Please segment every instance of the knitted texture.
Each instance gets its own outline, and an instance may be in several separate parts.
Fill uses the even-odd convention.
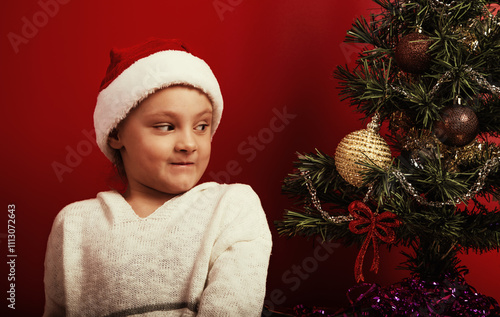
[[[224,185],[213,183],[204,183],[170,200],[146,218],[139,218],[122,196],[114,191],[98,193],[97,198],[70,204],[61,211],[56,218],[49,238],[45,263],[45,285],[46,299],[45,316],[128,316],[132,315],[157,316],[260,316],[263,305],[268,264],[272,242],[268,224],[258,196],[249,186],[240,184]]]

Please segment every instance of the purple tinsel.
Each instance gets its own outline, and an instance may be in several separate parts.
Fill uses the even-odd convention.
[[[417,278],[408,278],[399,283],[383,288],[375,284],[361,283],[350,289],[347,294],[352,306],[340,314],[328,312],[324,309],[314,308],[310,309],[300,305],[295,308],[296,316],[307,317],[323,316],[327,317],[340,316],[423,316],[437,317],[448,316],[500,316],[500,306],[493,298],[480,294],[473,288],[466,283],[463,277],[459,276],[454,278],[448,277],[441,282],[427,282]]]

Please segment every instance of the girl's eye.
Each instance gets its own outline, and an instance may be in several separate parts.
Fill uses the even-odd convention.
[[[207,129],[208,125],[209,124],[201,124],[197,126],[196,129],[196,130],[201,131],[205,131]]]
[[[174,129],[173,125],[169,124],[161,124],[159,125],[155,125],[154,128],[159,130],[162,131],[172,131]]]

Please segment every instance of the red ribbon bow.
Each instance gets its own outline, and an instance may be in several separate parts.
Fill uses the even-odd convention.
[[[386,211],[380,214],[374,214],[367,205],[360,201],[353,201],[348,208],[349,212],[355,219],[349,223],[349,227],[350,231],[356,234],[367,234],[356,260],[355,267],[355,276],[357,282],[364,281],[364,277],[362,273],[362,267],[367,250],[371,240],[372,241],[374,252],[374,257],[370,271],[378,272],[379,264],[379,259],[378,242],[377,238],[388,244],[393,243],[395,239],[395,233],[392,227],[396,227],[400,225],[400,221],[396,219],[396,215],[392,212]],[[390,223],[386,220],[395,220]]]

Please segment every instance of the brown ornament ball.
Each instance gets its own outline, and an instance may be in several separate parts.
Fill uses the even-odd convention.
[[[444,109],[441,114],[441,120],[436,122],[434,126],[434,132],[437,138],[444,144],[449,146],[460,147],[466,146],[476,138],[478,131],[479,121],[474,111],[470,107],[455,105],[453,106],[449,106]]]
[[[429,53],[428,50],[431,44],[431,41],[428,36],[420,33],[411,33],[401,38],[395,49],[395,60],[397,64],[403,71],[418,74],[425,72],[429,68],[432,57]]]
[[[345,181],[357,187],[361,187],[363,183],[363,177],[362,172],[367,168],[358,163],[366,163],[375,164],[381,167],[386,167],[391,164],[392,158],[390,148],[383,138],[376,132],[370,129],[361,129],[353,132],[344,137],[338,145],[336,149],[335,158],[336,169]]]

